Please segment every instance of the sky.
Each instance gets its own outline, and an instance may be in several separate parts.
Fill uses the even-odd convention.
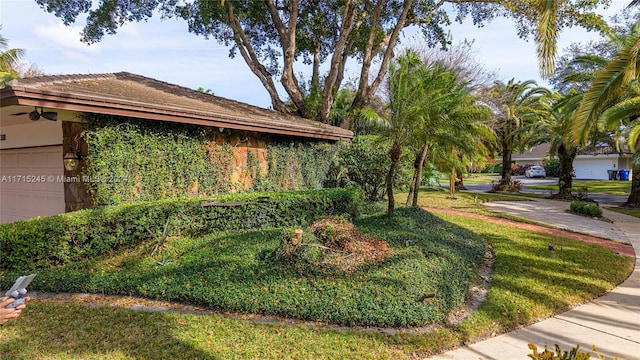
[[[79,41],[84,22],[80,21],[71,26],[65,26],[59,18],[42,10],[34,0],[0,0],[0,33],[9,43],[9,48],[20,48],[26,50],[25,59],[46,74],[110,73],[124,71],[195,89],[200,87],[212,90],[215,95],[263,107],[269,107],[271,103],[267,92],[239,55],[234,60],[228,57],[229,49],[214,40],[208,40],[190,33],[184,20],[152,18],[146,22],[130,23],[121,28],[116,35],[106,35],[102,41],[91,46]],[[534,79],[541,85],[547,85],[538,75],[538,65],[533,40],[518,39],[513,21],[506,19],[496,19],[482,28],[477,28],[468,21],[462,24],[455,23],[450,28],[454,43],[467,39],[474,39],[474,52],[477,59],[489,72],[495,72],[498,79],[505,81],[513,78],[517,81]],[[560,35],[558,48],[560,52],[572,43],[599,39],[598,35],[579,28],[564,30]],[[612,0],[611,8],[601,10],[606,19],[620,11],[630,0]],[[357,62],[349,62],[346,78],[359,71]]]

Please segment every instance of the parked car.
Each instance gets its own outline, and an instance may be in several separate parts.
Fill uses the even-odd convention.
[[[529,178],[538,177],[546,178],[546,171],[544,167],[542,166],[530,166],[525,172],[525,176]]]

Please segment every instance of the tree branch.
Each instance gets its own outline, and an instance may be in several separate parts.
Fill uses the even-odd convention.
[[[298,12],[298,0],[289,0],[288,12],[290,10],[289,17],[288,28],[284,23],[280,17],[278,9],[272,0],[266,0],[265,2],[274,25],[279,34],[280,42],[283,52],[283,70],[281,78],[281,83],[289,95],[291,99],[296,106],[301,116],[308,118],[312,114],[308,114],[308,107],[296,77],[293,71],[293,66],[296,50],[296,35]]]
[[[280,98],[270,73],[267,70],[260,62],[251,45],[251,44],[238,19],[235,15],[233,7],[230,1],[226,1],[229,19],[229,24],[234,32],[234,39],[243,58],[250,69],[259,79],[269,94],[271,99],[273,108],[278,111],[285,112],[290,112],[289,108]]]
[[[326,123],[330,112],[333,101],[332,95],[338,76],[339,65],[342,60],[343,55],[347,41],[352,30],[355,17],[357,4],[352,0],[346,0],[339,37],[331,59],[331,65],[329,73],[326,78],[323,92],[321,112],[318,115],[318,120]]]

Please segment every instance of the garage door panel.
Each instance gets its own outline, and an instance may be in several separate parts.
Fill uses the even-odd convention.
[[[4,175],[5,170],[8,171],[12,170],[14,171],[17,166],[18,162],[18,154],[7,154],[6,155],[4,151],[0,153],[1,154],[0,161],[0,165],[2,168],[2,172]]]
[[[49,216],[65,212],[64,191],[64,183],[60,180],[64,173],[62,159],[62,146],[48,146],[46,147],[0,150],[0,176],[3,180],[0,184],[0,223],[4,223],[41,216]]]
[[[574,161],[575,177],[579,179],[595,179],[608,180],[608,170],[614,169],[612,168],[614,163],[612,159],[580,159]]]

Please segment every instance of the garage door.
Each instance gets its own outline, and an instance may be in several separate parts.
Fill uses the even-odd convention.
[[[610,159],[575,159],[574,164],[575,177],[578,179],[597,179],[608,180],[608,172],[606,171],[613,169],[614,160]]]
[[[64,184],[61,180],[63,175],[62,146],[46,146],[40,147],[17,149],[0,150],[0,223],[32,218],[38,216],[47,216],[61,213],[65,211],[64,192]]]

